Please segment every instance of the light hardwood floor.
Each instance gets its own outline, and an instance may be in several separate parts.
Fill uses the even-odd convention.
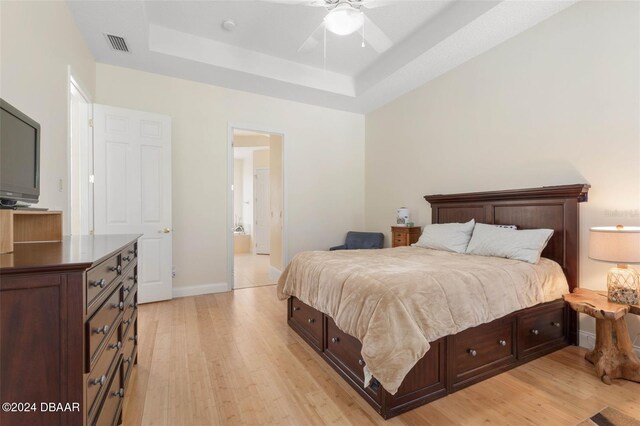
[[[270,261],[270,255],[236,254],[234,257],[234,288],[238,289],[262,286],[270,285],[274,284],[269,275]]]
[[[593,367],[583,359],[585,349],[569,347],[468,388],[385,422],[314,352],[286,325],[285,303],[276,299],[274,286],[238,290],[230,293],[183,298],[167,302],[141,305],[139,312],[139,362],[132,376],[124,407],[124,425],[264,425],[378,424],[401,425],[467,425],[490,424],[529,425],[574,425],[609,405],[640,419],[640,384],[617,380],[609,387],[595,377]]]

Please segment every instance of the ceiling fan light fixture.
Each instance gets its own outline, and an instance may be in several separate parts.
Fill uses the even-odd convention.
[[[364,22],[364,14],[359,10],[346,3],[338,5],[328,13],[324,20],[326,28],[333,33],[339,35],[348,35],[353,33],[361,28]]]

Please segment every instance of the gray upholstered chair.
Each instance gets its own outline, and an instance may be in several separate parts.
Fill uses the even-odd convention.
[[[345,242],[343,245],[331,247],[329,251],[340,250],[370,249],[379,249],[383,248],[384,240],[384,235],[381,233],[348,231]]]

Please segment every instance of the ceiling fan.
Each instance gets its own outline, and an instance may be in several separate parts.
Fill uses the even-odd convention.
[[[346,36],[362,29],[362,46],[368,45],[379,53],[386,51],[391,47],[392,42],[386,34],[369,18],[365,14],[362,9],[369,9],[388,5],[399,2],[397,0],[266,0],[276,3],[317,7],[324,7],[328,12],[323,21],[301,45],[297,52],[306,52],[316,48],[323,32],[328,31],[340,36]]]

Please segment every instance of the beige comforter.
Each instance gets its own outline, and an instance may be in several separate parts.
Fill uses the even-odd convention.
[[[568,289],[567,282],[559,264],[544,258],[536,265],[514,260],[459,254],[414,247],[401,247],[381,250],[325,251],[306,252],[296,255],[279,279],[277,290],[280,300],[292,296],[332,317],[339,328],[362,341],[362,356],[366,364],[365,379],[368,383],[372,374],[388,392],[394,394],[411,368],[430,348],[429,342],[499,318],[517,310],[560,298]]]

